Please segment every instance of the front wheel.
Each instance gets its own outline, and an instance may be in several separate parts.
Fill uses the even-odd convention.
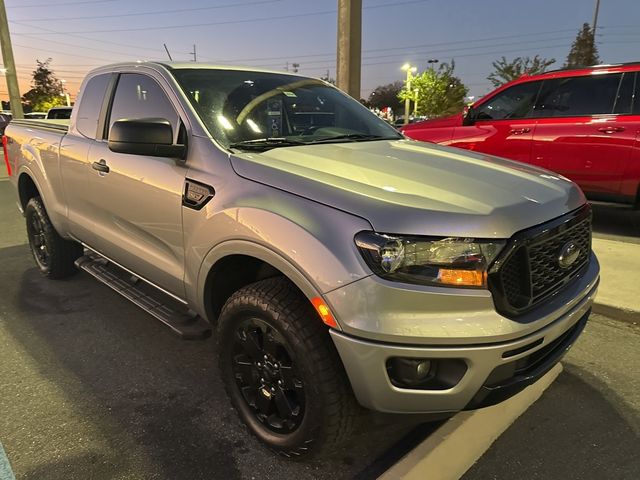
[[[343,368],[326,328],[306,298],[286,278],[278,277],[251,284],[239,290],[226,303],[219,318],[218,337],[219,364],[225,387],[233,405],[251,432],[272,449],[286,456],[295,456],[311,452],[318,454],[331,451],[348,436],[361,410],[356,403]]]
[[[82,255],[82,246],[77,242],[66,240],[57,233],[48,216],[41,198],[37,196],[30,199],[25,208],[26,227],[31,251],[40,270],[45,276],[55,279],[65,278],[76,272],[74,261]]]

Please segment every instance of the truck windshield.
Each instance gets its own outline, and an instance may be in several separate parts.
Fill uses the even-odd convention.
[[[172,72],[198,114],[214,138],[225,147],[243,150],[266,150],[272,148],[320,143],[367,141],[403,138],[401,134],[352,98],[319,80],[285,74],[236,70],[202,69],[177,69]]]

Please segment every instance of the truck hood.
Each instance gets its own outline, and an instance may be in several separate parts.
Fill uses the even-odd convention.
[[[340,143],[276,148],[262,153],[244,153],[231,156],[232,166],[240,176],[359,216],[369,221],[376,231],[385,233],[486,238],[508,238],[518,231],[547,221],[577,208],[586,202],[578,187],[566,178],[548,171],[491,156],[409,140]]]

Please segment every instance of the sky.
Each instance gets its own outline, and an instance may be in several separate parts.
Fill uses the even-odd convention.
[[[85,74],[93,68],[114,62],[144,60],[167,60],[165,42],[174,60],[191,61],[194,43],[198,61],[222,64],[251,65],[281,70],[297,62],[302,75],[335,77],[337,0],[142,0],[5,0],[20,84],[21,93],[28,91],[36,60],[52,59],[51,66],[58,78],[63,79],[73,100]],[[564,63],[572,42],[583,23],[592,21],[595,0],[363,0],[362,77],[362,97],[366,98],[376,86],[402,79],[404,75],[400,68],[407,61],[421,70],[427,68],[427,59],[437,59],[441,62],[455,61],[456,73],[470,89],[470,95],[478,97],[492,90],[486,76],[492,71],[491,63],[503,55],[508,58],[539,55],[557,60],[557,69]],[[640,0],[601,0],[597,41],[602,63],[614,63],[639,60],[640,34]],[[0,79],[0,99],[8,99],[6,80]]]

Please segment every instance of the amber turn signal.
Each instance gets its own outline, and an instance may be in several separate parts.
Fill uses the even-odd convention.
[[[323,322],[327,325],[334,328],[338,327],[337,323],[328,307],[320,297],[314,297],[311,301]]]
[[[480,287],[486,285],[486,272],[482,271],[474,270],[449,269],[439,268],[438,278],[439,282],[443,284],[451,285],[466,286],[464,285]]]

